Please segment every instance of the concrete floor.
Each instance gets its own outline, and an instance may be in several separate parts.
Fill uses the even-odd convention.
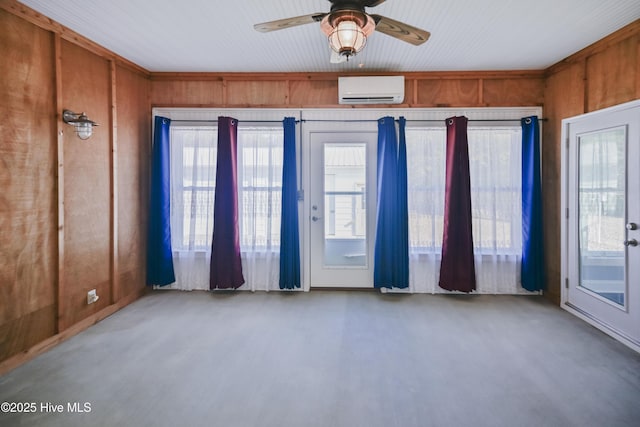
[[[0,378],[0,401],[29,404],[35,413],[0,413],[1,426],[296,426],[367,427],[456,426],[640,426],[640,355],[543,299],[533,296],[441,295],[381,295],[373,292],[315,291],[308,293],[221,293],[156,291],[62,344]]]

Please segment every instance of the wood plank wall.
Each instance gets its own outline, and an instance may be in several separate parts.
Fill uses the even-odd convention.
[[[545,232],[544,246],[545,250],[546,276],[548,287],[547,296],[556,303],[560,303],[561,289],[560,214],[561,134],[561,123],[562,119],[608,107],[640,98],[640,19],[549,68],[545,73],[545,85],[544,115],[550,120],[543,126],[543,151],[542,155],[543,173],[543,216]]]
[[[150,141],[150,106],[218,107],[359,108],[337,105],[337,73],[257,74],[229,73],[149,73],[14,0],[0,0],[0,76],[0,162],[0,374],[60,341],[80,331],[136,299],[144,291],[144,273]],[[406,73],[406,103],[388,108],[542,106],[549,121],[543,126],[543,187],[548,296],[558,302],[560,294],[560,121],[564,118],[640,98],[640,20],[545,70],[490,72],[434,72]],[[62,107],[86,112],[101,125],[90,140],[81,142],[61,120]],[[97,288],[100,299],[95,305],[86,305],[86,291]]]
[[[55,78],[52,72],[55,63],[53,35],[19,18],[0,10],[0,55],[3,59],[0,63],[0,158],[0,316],[0,360],[24,350],[55,334],[57,311],[57,233],[56,160],[57,150],[55,102]]]
[[[12,368],[38,352],[83,329],[140,296],[144,290],[145,272],[145,245],[150,143],[150,84],[147,72],[14,1],[0,0],[0,7],[0,100],[0,188],[0,373]],[[88,141],[79,140],[71,127],[61,121],[62,108],[85,113],[100,125]],[[96,304],[88,305],[86,300],[89,289],[96,289],[100,298]]]
[[[362,106],[338,105],[338,76],[345,74],[331,73],[260,73],[151,73],[151,106],[162,107],[285,108],[362,108]],[[544,97],[544,71],[501,71],[497,72],[425,72],[405,73],[405,103],[385,106],[389,108],[533,106],[543,105]],[[378,75],[381,73],[362,73],[361,75]],[[386,107],[375,104],[375,108]]]

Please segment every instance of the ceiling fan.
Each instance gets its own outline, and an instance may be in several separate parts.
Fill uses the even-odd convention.
[[[316,22],[320,22],[321,30],[327,35],[330,46],[334,53],[331,58],[332,63],[343,62],[361,51],[365,45],[367,37],[375,30],[403,41],[417,46],[425,42],[430,36],[429,32],[396,20],[379,15],[365,13],[365,7],[371,8],[379,5],[387,0],[328,0],[332,5],[329,13],[317,13],[272,21],[254,25],[254,29],[261,32],[268,32]]]

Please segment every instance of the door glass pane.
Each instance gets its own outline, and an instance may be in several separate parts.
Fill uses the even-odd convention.
[[[324,266],[356,266],[363,267],[367,266],[366,199],[366,144],[324,143]]]
[[[626,135],[625,128],[621,127],[583,135],[578,138],[579,160],[579,240],[580,262],[580,285],[619,305],[625,305],[625,254],[623,242],[625,237],[626,147]]]

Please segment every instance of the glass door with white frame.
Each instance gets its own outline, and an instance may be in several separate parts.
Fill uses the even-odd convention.
[[[376,132],[311,132],[310,137],[310,213],[309,217],[310,237],[310,287],[337,287],[360,288],[373,287],[373,249],[375,210],[375,175],[376,171],[375,154],[377,136]]]
[[[566,195],[566,228],[567,246],[566,259],[565,304],[601,328],[633,345],[640,345],[640,229],[640,105],[626,105],[619,108],[609,109],[565,121],[564,126],[567,139],[567,171],[565,175]]]

